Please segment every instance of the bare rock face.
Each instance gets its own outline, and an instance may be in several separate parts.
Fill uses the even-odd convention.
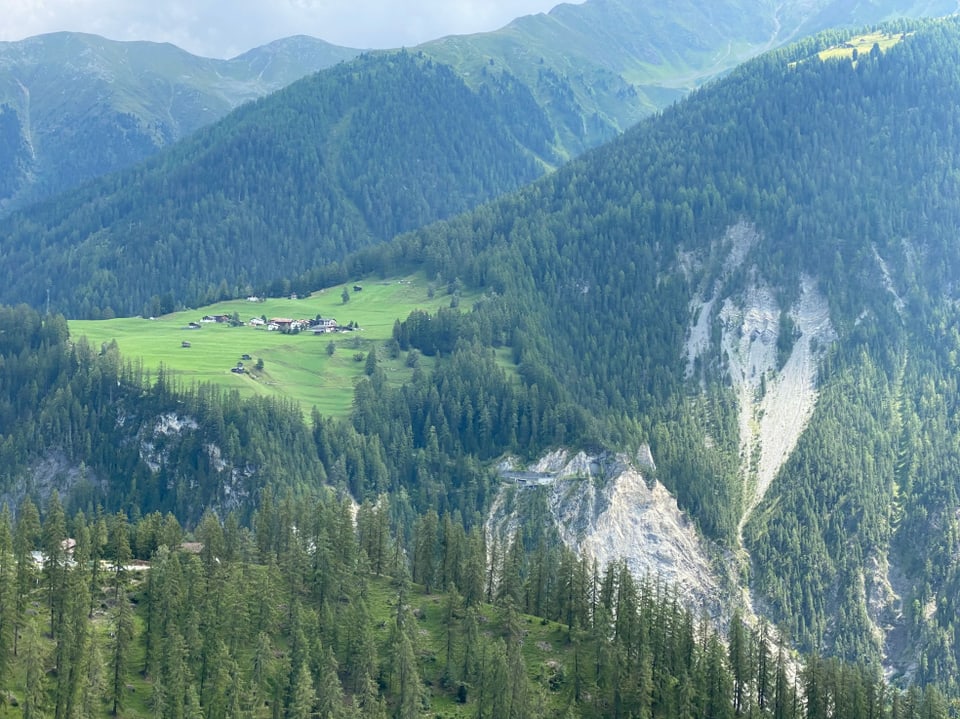
[[[720,269],[711,285],[703,287],[691,303],[691,323],[686,342],[687,376],[704,382],[707,376],[724,376],[736,396],[738,408],[739,445],[739,476],[743,494],[743,510],[738,527],[741,544],[734,563],[749,563],[749,556],[742,544],[742,530],[763,499],[809,423],[819,398],[819,364],[824,354],[836,338],[827,303],[812,276],[800,277],[799,292],[789,307],[780,305],[782,297],[750,260],[752,250],[762,239],[756,228],[745,221],[730,227],[705,256],[691,254],[684,259],[689,276],[713,261]],[[748,615],[754,612],[748,587],[743,590]]]
[[[248,505],[257,482],[258,467],[232,455],[215,441],[211,441],[196,418],[172,411],[155,415],[139,416],[119,409],[115,419],[117,432],[114,439],[120,446],[133,449],[144,468],[157,476],[165,472],[168,491],[175,491],[178,478],[186,478],[185,490],[194,493],[200,511],[209,507],[224,516],[230,511]],[[79,496],[86,500],[103,501],[111,492],[111,477],[69,456],[64,449],[52,448],[42,454],[4,491],[0,491],[0,505],[6,503],[13,511],[28,495],[42,507],[55,489],[62,501],[69,506],[71,499]],[[205,485],[201,488],[197,475],[190,470],[180,472],[178,463],[184,455],[185,445],[198,458],[202,456],[210,470],[205,477]]]
[[[35,462],[23,476],[18,479],[8,491],[0,493],[0,506],[6,504],[14,513],[25,498],[29,496],[44,507],[55,489],[63,501],[76,489],[81,488],[96,493],[102,490],[106,484],[104,480],[83,463],[72,462],[62,450],[51,450]]]
[[[813,413],[818,397],[818,364],[824,352],[837,337],[830,321],[828,305],[812,277],[801,277],[799,296],[790,308],[781,307],[775,291],[748,261],[750,251],[761,240],[757,230],[747,223],[740,223],[729,228],[714,250],[723,260],[715,286],[704,290],[691,304],[692,320],[686,342],[687,376],[693,376],[698,362],[710,361],[711,353],[720,354],[722,370],[727,375],[738,398],[739,411],[740,471],[745,500],[741,528],[764,496],[777,473],[797,444]],[[735,273],[744,271],[748,279],[744,287],[731,293],[726,286]],[[793,337],[780,338],[784,328],[792,328]],[[720,336],[719,347],[711,347],[711,336]],[[778,343],[790,350],[784,356],[778,348]],[[689,257],[686,264],[695,265],[698,258]]]
[[[653,469],[653,457],[647,446],[634,457],[618,454],[595,456],[561,450],[550,453],[520,472],[510,461],[500,466],[504,483],[494,503],[487,526],[488,535],[507,542],[522,519],[511,496],[515,492],[544,492],[551,518],[564,544],[574,552],[596,560],[601,570],[611,562],[624,560],[636,577],[649,577],[675,585],[685,599],[715,615],[719,613],[719,583],[711,565],[709,548],[687,516],[679,510],[676,500],[658,480],[648,481],[641,469]]]
[[[812,277],[802,277],[797,295],[789,307],[781,307],[778,294],[750,262],[751,252],[762,238],[751,224],[743,223],[730,227],[705,258],[692,253],[680,259],[691,279],[702,275],[706,262],[719,268],[710,286],[703,286],[693,302],[686,351],[688,377],[702,381],[720,371],[729,381],[738,401],[740,472],[744,501],[741,528],[762,500],[808,424],[818,400],[818,366],[822,355],[835,339],[827,304]],[[632,458],[618,453],[595,456],[559,449],[521,469],[508,459],[499,466],[505,484],[495,502],[488,523],[488,532],[506,542],[523,520],[516,492],[546,492],[545,503],[559,536],[570,549],[596,559],[601,566],[623,559],[637,576],[651,576],[673,584],[688,601],[703,608],[722,621],[719,605],[741,575],[737,567],[750,560],[745,550],[724,553],[701,537],[692,521],[678,507],[675,497],[654,478],[654,459],[648,447]],[[749,588],[741,587],[747,616],[754,614]],[[789,330],[790,338],[779,336]]]

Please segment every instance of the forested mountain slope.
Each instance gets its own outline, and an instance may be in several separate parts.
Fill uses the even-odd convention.
[[[93,178],[134,164],[221,117],[239,105],[283,87],[301,77],[358,55],[359,51],[304,37],[291,37],[252,50],[228,61],[197,57],[169,44],[145,42],[119,42],[88,34],[61,32],[0,44],[0,170],[0,215],[13,206],[53,195]]]
[[[5,301],[45,302],[48,289],[52,308],[74,316],[153,315],[264,289],[271,281],[340,259],[348,252],[469,208],[530,181],[543,171],[531,150],[545,151],[546,120],[530,95],[519,85],[472,91],[447,67],[409,53],[367,56],[304,79],[267,98],[249,104],[140,167],[101,180],[0,222],[0,263],[6,287],[0,294]]]
[[[947,0],[920,1],[878,0],[867,3],[851,3],[844,0],[789,0],[780,3],[767,0],[724,0],[705,4],[688,0],[652,3],[641,0],[590,0],[576,4],[561,4],[548,13],[521,17],[497,32],[443,38],[421,45],[424,52],[455,67],[471,84],[482,84],[505,74],[525,84],[545,109],[556,131],[559,156],[572,157],[615,136],[654,111],[660,110],[709,79],[762,52],[827,28],[859,26],[897,17],[932,17],[955,12],[956,4]]]
[[[800,665],[791,653],[773,644],[769,626],[749,627],[736,615],[722,634],[683,604],[671,586],[633,576],[624,563],[612,562],[605,570],[560,548],[512,549],[493,584],[485,573],[487,547],[482,532],[430,510],[418,519],[409,544],[392,526],[387,498],[357,507],[330,491],[319,491],[303,502],[288,496],[266,501],[250,527],[208,511],[190,537],[172,515],[154,513],[131,520],[124,513],[68,512],[55,494],[39,508],[28,500],[18,506],[15,520],[7,507],[0,508],[0,629],[0,683],[9,716],[166,717],[333,719],[461,719],[480,716],[501,719],[606,719],[752,716],[782,719],[948,718],[952,708],[937,688],[893,690],[869,667],[810,656]]]
[[[328,286],[333,278],[419,269],[445,282],[453,299],[463,283],[486,292],[473,311],[416,312],[396,325],[389,351],[438,357],[431,372],[417,371],[403,388],[390,387],[376,366],[358,383],[349,423],[314,417],[309,438],[287,425],[285,448],[276,455],[270,441],[247,451],[250,405],[195,389],[181,400],[168,381],[142,396],[162,398],[143,424],[160,454],[129,448],[124,467],[113,467],[107,440],[93,470],[112,484],[108,501],[146,511],[180,506],[195,477],[213,506],[252,506],[262,488],[283,480],[302,494],[325,480],[361,499],[389,491],[396,523],[407,528],[430,507],[476,525],[496,490],[488,462],[509,454],[529,460],[556,446],[635,448],[649,441],[657,475],[723,557],[741,556],[755,606],[806,650],[838,654],[956,692],[958,564],[958,325],[960,114],[945,98],[960,97],[960,19],[890,25],[854,54],[854,35],[831,33],[752,61],[625,135],[512,196],[352,256],[341,266],[289,272],[291,288]],[[62,357],[55,366],[31,363],[23,342],[54,343],[36,318],[34,339],[9,337],[16,380],[4,382],[11,482],[61,443],[82,459],[87,448],[71,428],[89,414],[52,411],[46,424],[32,420],[33,396],[66,402],[55,367],[84,366],[56,331]],[[747,378],[760,411],[767,396],[777,398],[798,357],[816,366],[801,384],[814,383],[808,416],[780,458],[765,438],[763,415],[744,417]],[[112,431],[126,426],[126,408],[110,403],[95,415]],[[520,545],[533,551],[543,536],[532,519],[520,526]],[[171,412],[184,431],[169,432],[153,417]],[[743,426],[761,427],[744,449]],[[533,565],[519,555],[514,560],[528,579]],[[92,391],[81,373],[74,392]]]
[[[553,165],[609,139],[702,83],[760,52],[827,27],[859,25],[899,16],[935,16],[956,10],[949,0],[885,0],[853,4],[840,0],[801,1],[733,0],[703,4],[678,1],[653,6],[641,0],[589,0],[576,5],[561,4],[548,14],[523,17],[495,32],[438,39],[419,48],[435,59],[451,65],[473,87],[522,85],[546,112],[550,123],[530,128],[529,148]],[[360,51],[301,36],[282,39],[229,60],[199,58],[168,44],[112,41],[92,35],[62,32],[0,44],[0,214],[52,196],[95,177],[131,166],[228,113],[241,103],[268,94],[308,74],[356,56]],[[513,110],[521,116],[527,110],[522,103]]]
[[[34,716],[41,711],[68,716],[178,716],[187,710],[213,717],[324,716],[345,718],[394,716],[603,717],[640,714],[662,717],[751,715],[785,718],[857,717],[946,719],[949,706],[938,688],[890,689],[874,666],[808,657],[801,664],[764,621],[751,628],[734,610],[724,637],[668,583],[634,576],[623,561],[601,566],[568,550],[543,526],[531,521],[518,528],[510,547],[488,542],[470,496],[485,484],[469,455],[447,456],[436,446],[449,430],[441,425],[404,453],[362,430],[365,390],[358,388],[358,415],[340,427],[317,418],[309,433],[296,409],[268,401],[246,401],[205,388],[175,389],[161,376],[150,383],[109,346],[98,351],[67,339],[64,319],[23,308],[0,308],[0,495],[0,687],[10,716]],[[413,381],[436,389],[464,379],[467,353],[460,353],[461,368]],[[47,457],[30,482],[21,472],[25,458]],[[396,473],[409,457],[416,463],[413,483]],[[376,367],[360,387],[383,390]],[[419,390],[411,386],[407,411],[416,418]],[[420,394],[436,423],[445,413]],[[486,387],[498,372],[483,367]]]
[[[860,54],[842,46],[851,36],[831,34],[752,61],[708,88],[518,195],[358,257],[353,268],[383,271],[427,258],[426,271],[486,287],[512,308],[509,320],[488,321],[511,342],[525,380],[573,400],[601,423],[580,425],[592,436],[623,446],[631,437],[649,439],[661,478],[709,537],[731,549],[748,551],[757,602],[805,648],[889,662],[892,670],[952,683],[958,656],[952,605],[957,574],[957,360],[956,279],[960,270],[955,231],[960,222],[955,182],[960,161],[960,115],[942,98],[960,95],[955,70],[960,60],[960,26],[954,18],[925,25],[891,25]],[[766,466],[772,447],[750,443],[742,455],[743,397],[734,386],[733,357],[741,334],[772,349],[773,364],[753,363],[756,397],[778,390],[797,343],[816,365],[814,403],[789,455]],[[691,356],[688,342],[708,297],[705,345]],[[747,226],[756,240],[737,245],[733,228]],[[765,492],[757,491],[759,464],[773,477]],[[752,337],[750,312],[770,313]],[[831,326],[814,319],[824,308]]]

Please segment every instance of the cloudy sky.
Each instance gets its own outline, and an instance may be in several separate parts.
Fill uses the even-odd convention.
[[[517,16],[548,11],[560,0],[0,0],[0,40],[18,40],[32,35],[63,30],[89,32],[117,40],[146,40],[171,42],[197,55],[226,58],[282,37],[297,34],[308,34],[339,45],[361,48],[381,48],[410,46],[445,35],[487,31],[501,27]]]

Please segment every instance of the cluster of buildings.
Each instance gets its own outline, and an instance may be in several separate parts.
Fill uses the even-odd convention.
[[[264,328],[270,331],[292,332],[311,331],[315,334],[322,334],[343,331],[350,331],[352,327],[340,326],[334,318],[322,318],[318,316],[313,319],[296,319],[279,317],[268,319],[264,317],[253,317],[245,323],[238,322],[256,328]],[[189,322],[189,329],[199,329],[203,323],[215,323],[238,324],[237,317],[225,314],[206,315],[198,322]]]
[[[254,317],[249,320],[247,324],[254,327],[264,327],[269,331],[294,332],[311,331],[315,334],[322,334],[340,331],[344,329],[340,327],[335,319],[327,319],[318,317],[313,319],[274,318],[267,320],[261,317]]]

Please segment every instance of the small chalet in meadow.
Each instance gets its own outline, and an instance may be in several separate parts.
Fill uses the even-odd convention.
[[[276,328],[282,331],[289,331],[291,328],[294,320],[290,318],[272,318],[269,323],[276,326]]]
[[[265,322],[262,318],[258,317],[254,317],[249,320],[248,325],[255,327],[260,327],[265,326]]]
[[[337,331],[338,327],[338,322],[334,319],[330,319],[318,318],[310,321],[310,328],[315,335],[323,334]]]

